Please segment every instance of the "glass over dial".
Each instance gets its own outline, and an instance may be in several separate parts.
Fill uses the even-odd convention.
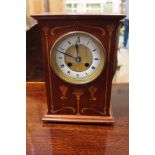
[[[101,73],[104,67],[105,61],[105,52],[103,47],[99,40],[90,34],[89,34],[85,32],[77,31],[75,32],[71,32],[64,35],[57,40],[51,50],[51,60],[50,62],[53,69],[56,74],[62,79],[67,82],[74,84],[84,84],[92,81],[96,79]]]

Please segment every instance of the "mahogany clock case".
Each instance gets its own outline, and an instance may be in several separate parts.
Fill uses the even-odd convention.
[[[124,15],[83,15],[75,15],[61,14],[53,15],[49,14],[45,15],[33,15],[32,17],[38,20],[41,35],[42,45],[42,50],[44,62],[45,75],[46,83],[46,88],[48,111],[46,116],[42,119],[45,121],[53,121],[76,122],[114,122],[111,111],[110,101],[111,93],[112,81],[117,65],[117,55],[118,35],[120,20],[124,18]],[[86,84],[80,85],[76,85],[68,83],[60,79],[55,73],[52,69],[50,63],[50,51],[55,41],[63,35],[75,31],[80,31],[88,33],[98,38],[102,44],[105,50],[106,58],[106,63],[104,69],[98,78],[91,82]]]

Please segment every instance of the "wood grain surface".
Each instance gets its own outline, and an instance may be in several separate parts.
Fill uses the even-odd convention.
[[[110,108],[111,107],[110,102],[112,84],[112,80],[115,72],[117,68],[117,51],[118,39],[120,20],[126,16],[119,14],[71,14],[40,14],[31,16],[38,21],[38,25],[40,30],[42,47],[42,54],[43,58],[46,84],[46,90],[48,109],[48,115],[54,114],[59,115],[64,119],[66,119],[61,115],[75,115],[96,116],[100,117],[105,116],[106,117],[104,121],[109,123],[113,121]],[[51,60],[51,53],[54,52],[53,48],[57,40],[64,35],[78,31],[82,31],[94,36],[100,41],[104,48],[105,58],[105,67],[97,78],[91,82],[84,85],[75,85],[68,83],[64,81],[65,79],[73,83],[72,79],[62,73],[59,77],[64,77],[63,80],[56,75],[54,70],[58,70],[56,71],[59,72],[59,67],[54,67],[56,63],[53,58]],[[89,92],[88,88],[95,87],[97,92],[95,94],[96,100],[90,100]],[[66,87],[67,91],[65,100],[62,100],[62,91],[60,91],[59,87]],[[45,117],[44,120],[47,121],[53,121],[53,117]],[[74,120],[68,121],[80,121],[79,119]],[[94,121],[98,122],[97,117]],[[54,121],[56,119],[54,116]],[[85,122],[88,120],[86,118]]]
[[[47,111],[46,96],[45,89],[45,85],[42,81],[41,83],[27,83],[27,132],[26,136],[27,142],[27,150],[26,148],[27,155],[128,155],[128,118],[129,112],[128,103],[128,84],[113,85],[111,103],[112,103],[114,116],[116,121],[113,126],[104,125],[84,124],[79,124],[47,123],[43,123],[41,120],[43,116]]]

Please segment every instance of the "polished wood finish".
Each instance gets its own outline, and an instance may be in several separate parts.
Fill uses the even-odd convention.
[[[49,122],[47,121],[54,122],[68,122],[83,123],[108,123],[106,122],[110,123],[114,123],[114,119],[112,115],[108,116],[92,116],[94,117],[90,116],[74,115],[45,115],[42,120],[46,122],[46,121]]]
[[[32,17],[40,21],[41,20],[76,20],[76,21],[81,20],[106,20],[119,22],[117,21],[120,20],[126,16],[122,14],[109,14],[103,13],[95,14],[91,13],[87,14],[81,13],[82,14],[72,13],[52,13],[49,12],[45,13],[31,15]],[[97,22],[99,21],[95,21]],[[103,21],[105,22],[107,21]]]
[[[108,125],[84,124],[77,124],[43,123],[41,120],[44,114],[47,110],[46,98],[45,87],[45,83],[27,83],[27,116],[26,114],[27,122],[27,132],[26,136],[27,142],[26,149],[27,155],[78,155],[76,154],[83,155],[128,155],[128,117],[129,113],[128,104],[128,84],[113,85],[111,101],[113,106],[113,114],[114,112],[116,122],[112,125]]]
[[[64,115],[68,115],[68,117],[65,116],[62,121],[66,119],[66,121],[73,115],[80,115],[82,119],[86,121],[85,116],[94,116],[93,121],[96,119],[96,121],[103,119],[103,122],[107,122],[110,123],[114,122],[110,109],[110,103],[112,80],[117,67],[117,48],[118,34],[120,19],[124,18],[124,15],[91,14],[79,14],[81,15],[73,14],[45,14],[43,15],[33,15],[34,18],[37,19],[41,34],[42,45],[42,49],[44,61],[45,71],[47,101],[48,107],[47,115],[44,116],[43,120],[48,121],[56,121],[55,115],[60,115],[57,117],[61,117]],[[50,64],[50,51],[53,45],[58,38],[63,35],[67,33],[73,31],[83,31],[89,33],[93,35],[100,40],[104,47],[106,52],[106,62],[105,67],[101,74],[98,78],[91,82],[87,84],[81,85],[75,85],[67,83],[60,79],[54,72]],[[97,90],[95,94],[95,100],[90,100],[91,94],[88,90],[93,87]],[[66,95],[66,99],[62,100],[61,97],[63,92],[60,89],[60,87],[65,87],[67,91]],[[70,121],[77,122],[77,119],[70,119]]]
[[[41,39],[40,37],[38,25],[36,25],[30,29],[26,31],[26,81],[29,82],[44,82],[45,80],[44,73],[43,62],[41,48]]]

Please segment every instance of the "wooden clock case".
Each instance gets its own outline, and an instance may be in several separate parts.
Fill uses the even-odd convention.
[[[42,43],[42,52],[43,54],[46,84],[46,89],[48,110],[47,114],[43,117],[42,121],[53,122],[67,122],[90,123],[113,123],[114,119],[112,115],[110,100],[111,96],[112,80],[116,70],[117,64],[117,54],[118,36],[120,21],[122,19],[126,16],[116,14],[118,15],[90,14],[41,14],[39,15],[33,15],[32,17],[36,19],[38,22],[40,30]],[[106,63],[104,69],[99,77],[93,81],[87,84],[80,85],[76,85],[68,83],[60,79],[53,71],[50,64],[50,51],[53,45],[58,38],[67,33],[73,31],[83,31],[89,33],[94,36],[100,40],[105,49],[106,57]]]

